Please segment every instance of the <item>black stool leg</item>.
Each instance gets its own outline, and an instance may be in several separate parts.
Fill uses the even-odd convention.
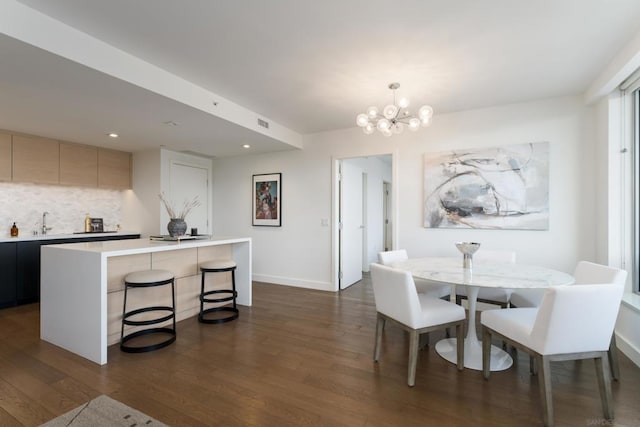
[[[176,301],[175,282],[175,278],[173,279],[171,283],[172,299],[173,319],[173,326],[174,336],[178,335],[177,334],[176,329]]]
[[[239,318],[239,310],[237,309],[236,300],[237,294],[235,280],[235,267],[231,268],[217,269],[201,269],[202,273],[202,279],[200,299],[200,312],[198,316],[199,323],[225,323]],[[232,275],[232,290],[228,289],[205,291],[205,277],[206,273],[221,273],[230,271]],[[230,314],[225,317],[221,317],[212,319],[207,319],[204,315],[215,312],[226,312]],[[232,302],[231,306],[226,305],[205,309],[203,303],[222,303],[225,302]],[[218,298],[214,298],[208,297],[214,295],[226,295],[231,296],[222,296]]]
[[[198,317],[199,321],[202,321],[204,311],[205,281],[205,277],[206,271],[202,271],[201,274],[201,283],[200,304],[200,311]]]
[[[234,309],[237,312],[236,300],[237,296],[236,286],[235,277],[235,267],[232,271],[231,269],[232,281],[232,286],[233,296],[232,305]]]
[[[175,278],[159,282],[149,283],[125,283],[125,291],[123,307],[123,314],[121,332],[120,349],[125,352],[132,353],[141,353],[156,350],[167,346],[176,341],[176,312],[175,289]],[[129,312],[126,311],[127,292],[129,287],[140,288],[145,288],[166,285],[171,283],[172,302],[172,306],[151,306],[135,309]],[[168,338],[153,344],[138,346],[132,346],[128,344],[129,341],[139,337],[156,333],[165,334],[169,334]],[[136,327],[156,325],[171,320],[173,328],[167,327],[152,327],[144,329],[139,329],[124,336],[124,326],[128,325]],[[136,315],[149,312],[158,313],[165,312],[170,314],[160,315],[150,320],[134,320]]]
[[[122,343],[123,342],[124,334],[124,327],[125,323],[124,320],[126,316],[126,307],[127,297],[128,287],[125,283],[124,295],[123,310],[122,318],[123,320],[121,323],[121,338],[120,342]]]

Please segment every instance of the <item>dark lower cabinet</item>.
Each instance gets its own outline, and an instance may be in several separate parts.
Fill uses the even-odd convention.
[[[2,243],[0,246],[0,308],[4,308],[16,305],[17,298],[16,295],[16,257],[17,243]]]
[[[17,305],[32,303],[39,301],[40,291],[40,248],[45,241],[28,241],[17,243],[16,269],[17,287]]]
[[[97,241],[135,239],[140,238],[139,234],[131,235],[107,236],[90,236],[71,239],[54,239],[0,243],[0,308],[4,308],[17,305],[38,302],[40,297],[40,274],[41,246],[45,245]]]

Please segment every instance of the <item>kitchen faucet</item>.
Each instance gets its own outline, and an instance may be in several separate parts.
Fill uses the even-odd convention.
[[[46,235],[48,230],[51,230],[52,228],[46,226],[46,215],[49,213],[45,211],[42,216],[42,235]]]

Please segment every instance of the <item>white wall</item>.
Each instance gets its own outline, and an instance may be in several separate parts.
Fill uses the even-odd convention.
[[[300,151],[292,151],[253,156],[213,159],[213,179],[214,185],[213,234],[220,236],[246,236],[252,238],[254,280],[259,280],[319,289],[332,289],[331,276],[331,224],[322,227],[321,220],[331,218],[331,154],[317,146]],[[282,173],[281,189],[282,227],[252,227],[252,174]]]
[[[480,241],[485,249],[514,250],[517,254],[518,262],[536,264],[571,272],[579,259],[595,259],[595,237],[593,233],[595,221],[594,204],[595,178],[593,174],[594,148],[590,117],[594,113],[577,98],[560,98],[523,104],[503,106],[434,117],[434,126],[427,130],[429,141],[425,144],[409,144],[400,153],[400,170],[398,174],[400,217],[396,222],[400,229],[399,244],[407,249],[412,256],[450,254],[457,254],[454,243],[460,240]],[[550,150],[549,187],[550,218],[548,231],[501,230],[422,229],[422,153],[427,152],[438,152],[456,148],[474,148],[541,141],[548,141]]]
[[[321,133],[305,137],[305,150],[246,157],[214,159],[214,233],[252,237],[254,253],[254,279],[277,283],[335,291],[332,250],[334,225],[321,227],[321,218],[333,218],[332,165],[336,158],[394,154],[393,190],[397,216],[395,220],[398,246],[405,248],[414,256],[457,254],[453,243],[459,240],[472,240],[482,242],[484,248],[517,251],[518,262],[544,265],[571,272],[578,259],[595,260],[594,136],[591,123],[594,112],[575,96],[436,116],[432,126],[415,133],[408,132],[388,138],[377,135],[365,135],[357,128]],[[422,157],[425,152],[444,151],[453,148],[486,147],[548,140],[550,144],[550,229],[546,231],[511,231],[426,229],[422,227]],[[282,228],[251,227],[251,174],[282,172]]]
[[[132,185],[134,194],[127,205],[125,218],[135,229],[139,230],[142,236],[147,236],[157,234],[160,222],[160,201],[157,197],[161,190],[161,161],[160,150],[148,150],[150,151],[136,152],[132,154]]]

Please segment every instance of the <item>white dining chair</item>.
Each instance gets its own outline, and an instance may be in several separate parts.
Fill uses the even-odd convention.
[[[419,293],[438,298],[446,298],[451,295],[452,287],[451,285],[440,285],[421,279],[414,279],[417,291]],[[404,249],[400,249],[398,250],[384,251],[378,253],[378,260],[381,265],[391,266],[393,263],[408,260],[408,252]]]
[[[494,305],[498,305],[503,308],[507,308],[510,304],[510,300],[513,289],[503,288],[490,288],[484,287],[479,289],[477,301]],[[484,261],[495,263],[510,263],[512,264],[516,262],[516,253],[512,251],[504,251],[480,250],[473,255],[473,263],[481,263]],[[467,299],[467,286],[458,286],[456,289],[456,303],[461,304],[462,299]]]
[[[620,269],[586,261],[579,261],[574,271],[573,275],[575,279],[574,285],[583,284],[614,283],[623,288],[627,277],[627,272]],[[544,293],[544,289],[520,289],[514,291],[511,296],[511,306],[520,308],[535,307],[540,306]],[[611,368],[611,373],[614,380],[619,380],[619,370],[617,350],[617,346],[615,338],[615,333],[613,333],[611,339],[609,354],[609,361]],[[532,365],[532,371],[536,370]]]
[[[371,267],[371,277],[377,314],[377,318],[374,351],[374,361],[379,362],[383,329],[387,320],[409,332],[408,386],[414,386],[418,355],[420,335],[433,331],[455,326],[457,341],[457,368],[461,371],[464,367],[464,339],[463,328],[465,317],[465,312],[463,308],[453,303],[422,294],[418,294],[411,273],[379,264],[373,263]]]
[[[546,288],[539,308],[510,308],[502,310],[489,310],[481,313],[481,322],[483,329],[483,377],[488,380],[490,372],[490,350],[492,338],[500,339],[528,353],[536,359],[538,367],[538,379],[545,426],[553,426],[554,420],[552,399],[550,362],[570,360],[594,359],[604,416],[607,421],[614,417],[611,401],[611,382],[607,356],[608,348],[614,328],[624,288],[612,283],[600,284],[563,286]]]

